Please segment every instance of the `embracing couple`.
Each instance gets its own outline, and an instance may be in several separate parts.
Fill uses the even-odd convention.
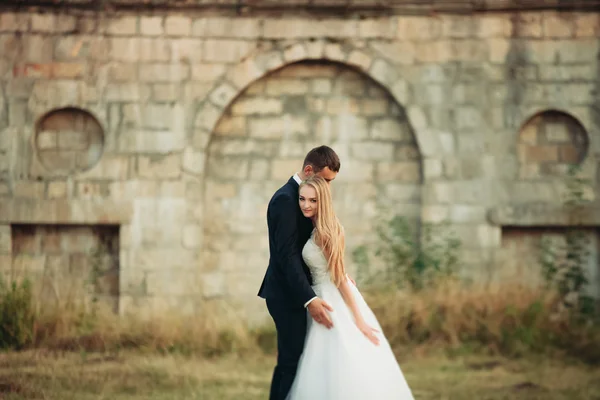
[[[350,278],[346,274],[343,255],[345,239],[343,229],[334,212],[329,185],[340,171],[340,160],[336,153],[325,145],[311,150],[306,156],[301,170],[274,194],[269,203],[267,214],[270,254],[270,261],[258,295],[266,300],[267,308],[275,323],[277,331],[278,354],[270,391],[270,400],[408,400],[414,398],[375,316]]]

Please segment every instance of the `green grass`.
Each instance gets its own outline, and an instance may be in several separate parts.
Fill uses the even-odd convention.
[[[8,400],[37,399],[78,400],[130,400],[267,399],[275,356],[258,354],[245,356],[231,355],[214,359],[187,357],[179,355],[162,355],[137,352],[123,352],[115,354],[83,353],[52,353],[41,349],[24,352],[0,354],[0,398]],[[564,399],[600,399],[600,371],[575,361],[567,361],[540,356],[518,359],[470,355],[449,357],[444,355],[399,355],[399,361],[416,399],[488,399],[543,400]]]

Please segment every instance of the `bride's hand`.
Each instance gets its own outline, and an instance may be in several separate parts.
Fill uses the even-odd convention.
[[[379,345],[379,340],[375,334],[380,332],[378,330],[371,327],[363,321],[359,321],[358,320],[357,325],[359,329],[367,338],[369,340],[375,345]]]

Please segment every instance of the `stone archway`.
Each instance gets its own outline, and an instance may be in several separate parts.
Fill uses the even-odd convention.
[[[323,60],[344,64],[363,73],[385,88],[397,104],[406,105],[409,97],[409,84],[398,72],[394,65],[367,47],[357,47],[349,43],[337,43],[324,40],[305,40],[281,47],[275,47],[252,54],[243,61],[228,69],[209,92],[206,99],[198,104],[192,126],[194,147],[198,150],[205,151],[210,137],[227,106],[249,85],[256,80],[291,63],[307,60]],[[423,158],[430,159],[440,159],[443,154],[444,133],[429,127],[425,109],[417,105],[406,107],[406,114],[414,130],[415,137]]]
[[[203,264],[213,293],[242,298],[248,307],[253,308],[254,303],[248,300],[255,296],[269,259],[266,222],[266,208],[271,195],[299,168],[307,151],[323,143],[331,145],[342,158],[342,170],[334,185],[336,208],[348,235],[348,259],[353,248],[358,244],[374,240],[373,222],[379,205],[393,205],[395,212],[418,219],[421,211],[421,155],[404,108],[398,104],[385,88],[357,69],[344,64],[321,60],[306,60],[287,65],[253,82],[224,110],[212,133],[206,147],[204,210],[204,235]]]

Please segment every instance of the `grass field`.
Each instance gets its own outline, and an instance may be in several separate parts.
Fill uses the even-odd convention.
[[[138,400],[245,399],[267,399],[274,356],[258,354],[241,357],[234,355],[213,359],[197,358],[174,355],[162,355],[137,352],[112,354],[88,353],[52,353],[40,350],[0,354],[0,398],[8,400],[35,399],[80,400]],[[517,400],[554,399],[600,399],[600,371],[574,361],[569,362],[538,356],[517,360],[511,360],[497,357],[428,355],[398,357],[416,399],[513,399]]]

